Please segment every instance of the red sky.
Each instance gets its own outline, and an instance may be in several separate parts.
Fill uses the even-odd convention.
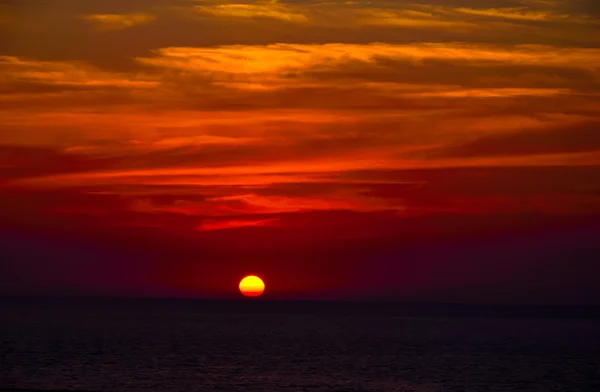
[[[350,2],[339,1],[63,0],[0,0],[0,268],[1,294],[77,294],[224,297],[235,296],[239,279],[247,273],[264,277],[270,298],[346,298],[445,301],[600,303],[600,34],[600,8],[594,0],[438,0]]]

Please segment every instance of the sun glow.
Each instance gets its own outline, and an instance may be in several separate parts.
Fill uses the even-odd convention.
[[[259,296],[263,293],[265,289],[265,285],[261,278],[254,276],[247,276],[240,281],[239,288],[243,295],[251,297]]]

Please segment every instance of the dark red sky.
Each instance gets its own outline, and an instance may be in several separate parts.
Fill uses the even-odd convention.
[[[428,0],[409,2],[378,0],[371,2],[143,0],[127,1],[0,1],[0,292],[7,294],[77,294],[224,297],[235,295],[240,277],[252,273],[264,277],[270,298],[338,298],[517,303],[600,303],[600,35],[600,7],[592,0]]]

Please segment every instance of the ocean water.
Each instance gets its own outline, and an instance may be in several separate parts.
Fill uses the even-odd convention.
[[[600,391],[600,320],[585,311],[583,315],[543,311],[464,309],[415,305],[284,303],[220,301],[114,300],[30,300],[2,299],[0,303],[0,390],[157,391],[523,391]]]

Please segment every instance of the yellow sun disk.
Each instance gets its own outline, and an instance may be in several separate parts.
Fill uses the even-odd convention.
[[[260,296],[264,292],[265,286],[263,281],[259,277],[255,276],[247,276],[239,283],[239,288],[242,294],[246,296]]]

